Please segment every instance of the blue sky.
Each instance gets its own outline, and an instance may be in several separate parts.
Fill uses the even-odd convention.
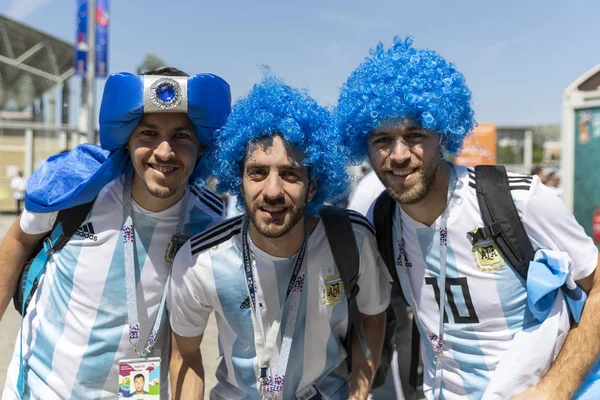
[[[211,72],[220,75],[231,84],[234,99],[246,93],[261,76],[260,65],[266,64],[289,84],[305,88],[324,105],[335,105],[339,88],[348,75],[380,40],[389,46],[394,35],[413,35],[415,46],[432,48],[453,62],[465,74],[473,95],[477,121],[501,124],[525,124],[559,122],[562,92],[569,83],[600,62],[600,26],[597,22],[600,6],[598,0],[524,0],[518,1],[452,0],[303,0],[223,0],[219,1],[191,0],[116,0],[111,5],[109,72],[133,71],[147,52],[152,51],[169,63],[190,73]],[[76,0],[0,0],[0,12],[67,41],[74,42]],[[97,88],[101,90],[103,82],[99,79]]]

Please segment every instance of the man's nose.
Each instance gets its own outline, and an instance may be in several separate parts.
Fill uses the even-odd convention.
[[[392,149],[390,156],[390,160],[397,164],[401,164],[410,158],[411,153],[409,148],[401,136],[394,141]]]
[[[283,191],[281,179],[279,175],[275,170],[267,176],[265,184],[264,192],[264,196],[269,199],[277,199],[283,197]]]
[[[171,158],[173,156],[173,152],[172,148],[170,144],[167,140],[163,140],[154,150],[154,154],[163,160],[167,160]]]

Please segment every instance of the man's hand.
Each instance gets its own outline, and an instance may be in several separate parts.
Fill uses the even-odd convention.
[[[360,342],[356,336],[352,340],[352,367],[350,400],[366,400],[369,394],[374,377],[378,366],[385,333],[386,319],[386,311],[372,316],[360,313],[367,343],[372,355],[368,360],[365,356]]]

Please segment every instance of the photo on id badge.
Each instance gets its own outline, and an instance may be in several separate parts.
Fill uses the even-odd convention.
[[[122,360],[119,363],[119,399],[144,400],[158,400],[160,397],[160,357],[153,358]]]

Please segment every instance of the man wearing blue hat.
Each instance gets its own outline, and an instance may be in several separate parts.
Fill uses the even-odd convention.
[[[0,249],[2,294],[0,311],[4,311],[16,285],[21,270],[37,243],[52,229],[59,211],[95,201],[85,220],[61,250],[50,255],[45,271],[27,309],[7,377],[3,398],[66,398],[111,399],[131,396],[134,383],[130,377],[142,372],[149,374],[150,394],[162,399],[168,396],[167,374],[168,340],[164,294],[175,253],[187,238],[204,230],[223,219],[224,207],[219,198],[195,180],[206,173],[201,154],[212,145],[214,131],[224,123],[230,111],[230,92],[228,83],[215,75],[202,74],[191,77],[171,67],[139,76],[125,73],[112,75],[106,82],[100,113],[100,147],[93,145],[82,145],[70,152],[52,158],[32,176],[27,195],[26,210],[11,228]]]

